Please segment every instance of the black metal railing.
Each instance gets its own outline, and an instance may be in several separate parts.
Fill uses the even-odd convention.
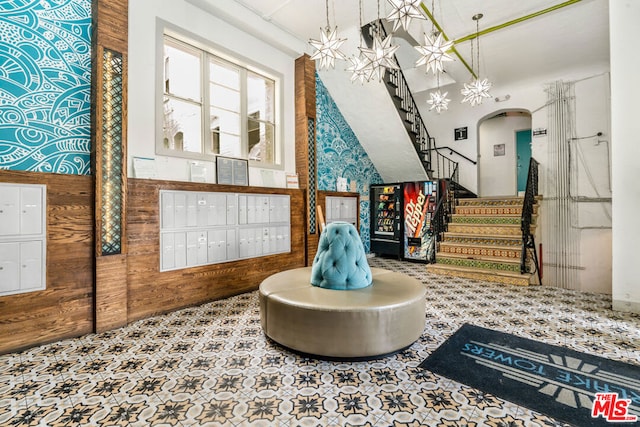
[[[434,171],[432,163],[433,140],[428,133],[426,126],[421,116],[417,105],[410,90],[406,79],[401,69],[390,69],[386,68],[384,79],[388,91],[397,109],[400,116],[403,121],[408,134],[428,176],[430,179],[434,178]],[[373,43],[373,36],[379,31],[382,38],[386,37],[387,34],[381,21],[374,21],[362,27],[363,38],[370,48]],[[397,58],[393,57],[397,64]]]
[[[527,256],[528,250],[532,250],[533,259],[539,282],[541,285],[541,275],[539,267],[534,235],[531,232],[532,217],[534,212],[534,206],[536,202],[536,196],[538,196],[538,169],[539,163],[532,157],[529,164],[527,182],[523,204],[521,220],[522,244],[522,248],[520,269],[521,273],[528,272],[527,263]]]
[[[433,238],[433,248],[428,254],[428,262],[435,262],[438,244],[442,239],[444,234],[448,229],[448,224],[452,213],[456,204],[455,180],[457,179],[457,165],[448,179],[439,179],[439,188],[440,196],[435,209],[432,215],[431,222],[430,231]]]

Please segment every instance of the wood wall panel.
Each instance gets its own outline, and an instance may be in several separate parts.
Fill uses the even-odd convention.
[[[96,282],[102,285],[95,288],[95,332],[101,332],[123,326],[127,324],[127,296],[128,292],[127,279],[127,258],[125,254],[96,257]]]
[[[45,290],[0,297],[0,353],[6,353],[39,344],[90,333],[93,329],[93,269],[93,185],[91,176],[66,175],[2,170],[0,174],[0,182],[28,184],[45,184],[47,188],[47,285]]]
[[[315,207],[310,206],[311,196],[317,196],[317,188],[310,188],[310,153],[316,160],[316,165],[312,168],[316,175],[314,180],[317,186],[317,155],[309,151],[309,119],[315,122],[316,114],[315,67],[315,62],[306,54],[295,60],[295,128],[296,166],[300,187],[305,190],[305,231],[306,240],[305,245],[305,259],[306,265],[311,265],[317,247],[320,231],[318,225],[312,234],[310,227],[310,215],[315,212]],[[315,151],[315,131],[312,145]]]
[[[92,51],[92,169],[95,175],[95,211],[99,213],[94,217],[95,227],[95,278],[95,331],[99,332],[125,325],[127,321],[126,311],[127,301],[126,283],[127,269],[127,223],[125,214],[127,201],[127,124],[128,110],[127,94],[128,76],[128,0],[92,0],[93,24]],[[122,55],[122,102],[120,106],[120,131],[122,155],[120,165],[121,195],[120,253],[103,256],[101,242],[102,234],[102,184],[104,167],[102,159],[104,132],[105,107],[103,103],[104,87],[103,83],[104,60],[103,56],[106,49]]]
[[[303,190],[248,187],[168,181],[148,180],[129,178],[128,183],[128,255],[127,259],[128,301],[128,316],[129,322],[177,309],[256,290],[263,279],[276,272],[304,266],[304,217],[298,214],[304,210]],[[159,194],[161,189],[172,190],[258,193],[263,194],[288,194],[291,198],[291,253],[279,254],[250,259],[163,272],[159,272],[160,253]]]

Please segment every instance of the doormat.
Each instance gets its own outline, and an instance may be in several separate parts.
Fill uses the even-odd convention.
[[[418,366],[430,371],[546,415],[560,421],[580,426],[640,425],[640,366],[623,363],[520,337],[468,324],[465,324]]]

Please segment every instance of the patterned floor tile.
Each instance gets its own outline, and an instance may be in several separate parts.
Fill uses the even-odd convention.
[[[0,356],[0,425],[193,426],[423,426],[562,426],[553,419],[418,368],[418,364],[466,322],[613,359],[640,365],[640,316],[611,311],[611,297],[548,287],[515,287],[459,278],[445,278],[427,273],[424,265],[374,257],[368,259],[371,266],[402,272],[420,280],[427,290],[426,323],[423,335],[410,347],[386,358],[365,362],[324,361],[295,354],[265,338],[262,332],[257,291],[138,321],[118,330],[66,340]]]

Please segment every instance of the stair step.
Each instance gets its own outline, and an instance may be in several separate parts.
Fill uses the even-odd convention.
[[[454,266],[439,264],[428,264],[427,271],[431,273],[442,275],[467,278],[476,280],[480,280],[498,283],[527,286],[532,284],[533,275],[529,273],[524,274],[501,271]]]
[[[523,206],[524,197],[502,197],[488,198],[482,197],[484,198],[466,199],[462,200],[458,200],[458,206],[469,206],[471,205],[476,206]]]
[[[508,246],[468,244],[445,242],[440,242],[438,252],[443,256],[460,256],[469,258],[470,257],[477,259],[511,259],[520,262],[521,252],[521,246],[516,246],[514,245]]]
[[[455,208],[455,214],[476,216],[487,215],[516,215],[521,216],[522,212],[522,205],[502,205],[480,206],[482,205],[457,205]],[[534,205],[534,215],[537,211],[537,205]]]
[[[485,256],[475,256],[438,252],[436,255],[436,263],[441,264],[461,266],[495,270],[502,271],[520,272],[520,259]]]
[[[456,213],[451,215],[450,223],[463,224],[503,224],[520,225],[521,221],[521,215],[501,215],[497,216],[485,215],[476,216],[460,214]]]
[[[506,247],[520,247],[522,244],[522,240],[521,235],[515,236],[499,236],[489,235],[465,234],[449,232],[444,232],[444,239],[441,243],[447,242],[448,243],[452,243],[484,245],[494,245]]]
[[[505,236],[521,236],[520,224],[474,224],[456,223],[452,222],[448,224],[448,231],[454,233],[482,235]]]

